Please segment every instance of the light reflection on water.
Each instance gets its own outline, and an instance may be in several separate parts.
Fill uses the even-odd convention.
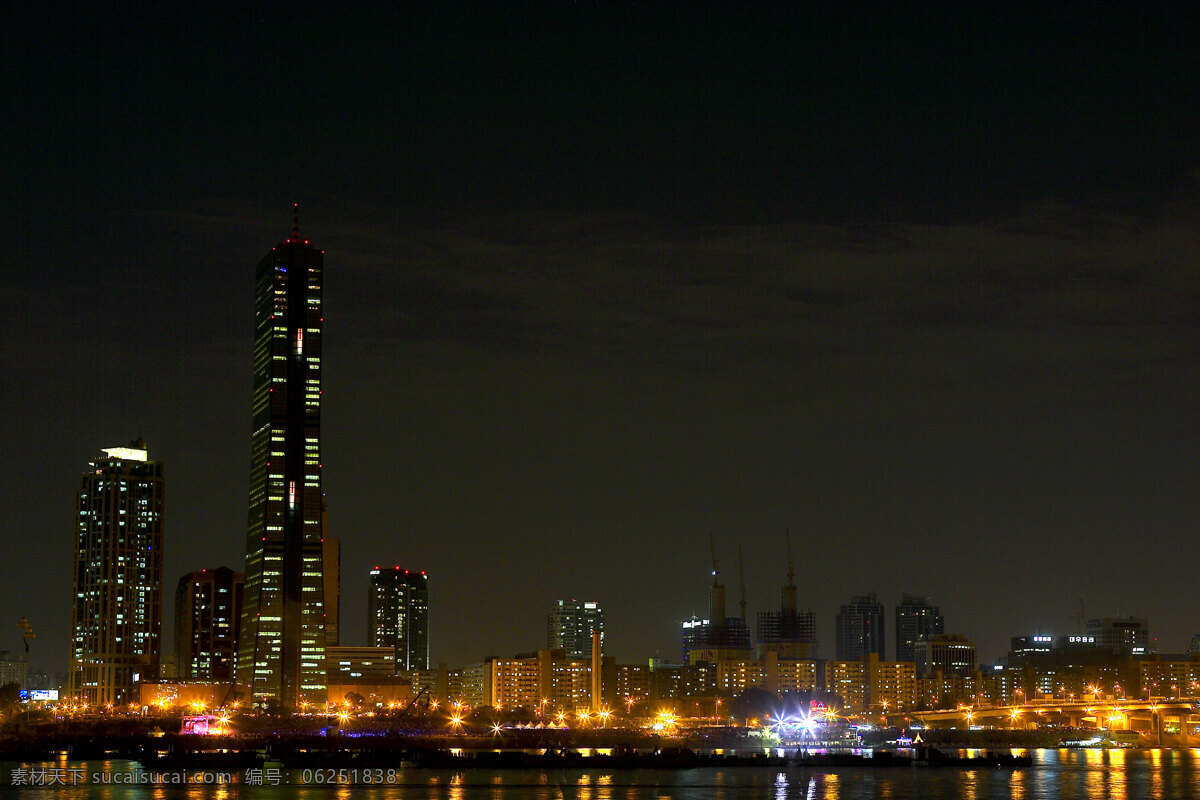
[[[146,800],[292,800],[489,800],[700,800],[858,800],[868,798],[909,798],[989,800],[1123,800],[1200,798],[1200,750],[1068,750],[1031,750],[1035,764],[1026,770],[896,767],[879,768],[857,767],[820,768],[811,766],[601,770],[559,769],[536,770],[516,769],[419,769],[407,766],[397,770],[397,786],[251,786],[243,785],[143,786],[87,784],[54,788],[5,786],[16,764],[0,763],[0,797],[4,800]],[[132,762],[93,762],[82,765],[89,777],[96,772],[128,772],[134,769]],[[67,767],[65,761],[46,766]],[[239,781],[245,771],[234,770]]]

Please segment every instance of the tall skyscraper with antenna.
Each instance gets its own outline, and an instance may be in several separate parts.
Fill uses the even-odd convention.
[[[237,673],[239,684],[251,686],[254,704],[288,710],[326,702],[325,663],[326,636],[322,547],[323,536],[320,440],[323,253],[300,236],[297,214],[290,236],[271,249],[258,265],[256,276],[252,411],[251,470],[243,614]]]

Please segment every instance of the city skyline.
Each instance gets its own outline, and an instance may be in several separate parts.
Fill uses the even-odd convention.
[[[1192,122],[1200,101],[1187,7],[991,12],[986,9],[647,8],[607,5],[360,12],[230,9],[22,9],[7,51],[4,170],[14,188],[0,202],[4,258],[0,401],[12,420],[0,433],[0,492],[10,512],[4,543],[23,555],[0,579],[0,649],[21,650],[15,619],[30,618],[34,668],[56,670],[69,645],[72,490],[94,449],[142,431],[170,474],[163,573],[168,581],[207,565],[237,566],[245,547],[254,288],[248,272],[300,202],[306,231],[328,249],[321,450],[329,525],[342,540],[341,642],[363,643],[369,566],[417,563],[437,579],[430,616],[432,659],[451,663],[538,646],[546,607],[561,597],[595,597],[606,609],[606,646],[623,659],[678,652],[678,621],[705,612],[710,530],[726,570],[743,546],[748,608],[775,611],[790,528],[799,608],[812,609],[827,654],[838,604],[868,590],[893,603],[908,591],[936,598],[950,631],[968,636],[990,662],[1016,634],[1074,632],[1081,597],[1088,619],[1134,615],[1151,621],[1160,650],[1183,650],[1200,625],[1178,601],[1196,558],[1200,374],[1200,190]],[[260,44],[295,41],[298,60]]]

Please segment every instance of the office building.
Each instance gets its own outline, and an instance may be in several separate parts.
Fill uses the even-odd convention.
[[[324,593],[321,456],[322,253],[301,237],[296,219],[290,236],[271,250],[257,266],[255,290],[255,328],[253,368],[251,462],[243,619],[237,669],[239,684],[251,686],[254,704],[288,710],[326,702],[325,666],[326,630]]]
[[[160,659],[164,487],[162,463],[150,460],[145,443],[139,439],[126,447],[106,448],[82,477],[76,508],[73,571],[72,635],[68,695],[92,706],[123,705],[136,701],[135,683],[158,678]]]
[[[920,678],[930,677],[938,673],[946,676],[953,675],[964,677],[972,676],[977,670],[976,644],[959,635],[939,634],[916,641],[914,648],[914,660],[916,675]]]
[[[231,683],[235,680],[237,645],[241,624],[244,579],[242,574],[223,566],[215,569],[206,569],[184,575],[178,582],[175,599],[175,663],[178,679],[197,680]]]
[[[592,634],[597,631],[603,635],[604,627],[603,611],[595,601],[580,601],[572,599],[568,601],[560,599],[548,614],[547,649],[563,649],[569,659],[590,659],[592,654]]]
[[[428,582],[428,575],[423,571],[411,571],[400,567],[384,568],[377,566],[371,569],[367,613],[368,643],[372,646],[393,646],[396,651],[396,669],[402,671],[429,669]]]
[[[875,592],[867,595],[854,597],[849,603],[841,606],[835,620],[836,656],[837,661],[851,661],[861,659],[871,653],[876,654],[880,660],[884,659],[885,632],[883,606],[879,603]]]
[[[396,673],[394,646],[337,646],[327,648],[327,675],[331,679],[336,675],[353,678],[370,677],[394,677]]]
[[[944,619],[938,607],[930,604],[926,597],[904,593],[900,604],[896,606],[895,613],[896,626],[895,633],[897,661],[914,661],[916,643],[921,640],[945,633],[944,626]]]
[[[1086,625],[1086,634],[1095,638],[1095,642],[1098,646],[1110,649],[1114,655],[1142,655],[1150,652],[1150,639],[1147,619],[1129,616],[1117,618],[1098,618],[1088,619]]]

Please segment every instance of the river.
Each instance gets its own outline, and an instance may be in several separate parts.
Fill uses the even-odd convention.
[[[146,775],[134,761],[57,762],[34,765],[0,761],[0,798],[69,798],[73,800],[255,800],[406,800],[413,798],[452,800],[687,800],[694,798],[737,800],[803,798],[807,800],[857,800],[861,798],[998,800],[1079,799],[1123,800],[1200,798],[1200,750],[1029,750],[1034,766],[1021,769],[975,769],[903,767],[881,768],[742,767],[679,769],[582,770],[467,769],[461,771],[405,767],[356,775],[356,785],[303,785],[303,780],[338,780],[298,768],[277,776],[273,771],[247,775],[246,770],[190,771],[155,777],[193,781],[189,784],[130,785],[126,782]],[[234,778],[231,784],[222,783],[228,774]]]

